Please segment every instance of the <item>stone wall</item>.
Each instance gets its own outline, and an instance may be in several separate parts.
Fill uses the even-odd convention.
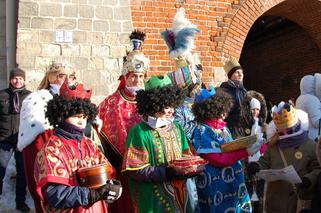
[[[74,66],[79,77],[84,83],[94,89],[94,101],[99,102],[104,97],[112,93],[118,85],[118,79],[123,61],[122,59],[129,47],[129,40],[128,36],[132,30],[131,12],[129,4],[129,0],[21,0],[19,3],[19,22],[17,36],[17,62],[21,68],[27,70],[27,82],[28,88],[35,89],[44,75],[47,66],[53,60],[59,60],[66,59]],[[72,32],[72,42],[57,42],[56,35],[56,31]]]
[[[6,1],[4,0],[0,0],[0,25],[2,29],[0,32],[0,89],[7,87],[7,79],[6,81],[7,75],[6,69],[7,71],[6,62],[6,20],[6,16],[5,18],[6,12]]]

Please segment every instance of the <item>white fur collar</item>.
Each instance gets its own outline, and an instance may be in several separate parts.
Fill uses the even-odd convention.
[[[47,109],[47,105],[48,101],[52,99],[53,97],[48,90],[43,89],[43,90],[36,91],[27,96],[23,102],[21,110],[20,121],[19,131],[17,148],[21,151],[27,146],[33,142],[38,135],[42,133],[46,130],[52,128],[49,124],[48,120],[45,117],[45,112]]]

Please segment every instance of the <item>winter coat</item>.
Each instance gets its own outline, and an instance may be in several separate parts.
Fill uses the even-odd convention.
[[[283,150],[284,155],[288,165],[293,165],[298,174],[301,178],[305,177],[309,179],[312,184],[309,188],[297,188],[298,196],[303,200],[311,200],[315,186],[317,181],[317,177],[321,170],[319,165],[317,161],[315,149],[316,149],[316,144],[313,140],[309,139],[296,148],[288,148]],[[266,199],[266,212],[269,213],[281,212],[284,213],[296,213],[296,208],[297,198],[293,185],[286,181],[278,180],[269,183],[267,188]],[[268,149],[258,162],[261,169],[280,169],[285,167],[280,154],[279,150],[278,145],[272,145]]]
[[[231,109],[227,118],[226,119],[228,128],[232,133],[234,139],[235,137],[234,130],[235,128],[238,124],[240,120],[240,108],[242,100],[246,93],[246,89],[244,88],[243,83],[238,81],[228,80],[227,82],[223,82],[220,87],[231,96],[233,101],[233,105]]]
[[[20,105],[19,108],[19,112],[14,112],[13,107],[13,100],[14,94],[11,88],[6,88],[8,89],[1,90],[0,93],[0,143],[11,143],[16,144],[18,139],[19,124],[20,116],[20,111],[22,103],[22,102],[30,92],[29,90],[24,89],[19,91],[18,93]]]
[[[307,75],[302,78],[300,84],[301,95],[297,98],[296,103],[296,108],[301,109],[307,113],[309,117],[309,137],[313,140],[314,140],[318,137],[319,125],[319,121],[321,118],[321,101],[320,103],[321,97],[320,91],[321,83],[321,74],[317,73],[313,76],[311,75]]]

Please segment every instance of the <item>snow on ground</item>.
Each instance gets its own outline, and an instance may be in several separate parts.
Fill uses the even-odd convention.
[[[17,213],[21,211],[14,210],[16,206],[15,201],[15,186],[16,182],[14,177],[13,179],[12,176],[15,176],[16,172],[15,165],[15,160],[13,155],[9,163],[8,167],[6,171],[6,175],[4,179],[3,186],[3,192],[1,196],[0,197],[0,212],[3,213]],[[29,193],[27,195],[26,202],[31,209],[33,209],[29,212],[35,212],[34,209],[34,204],[32,199]]]

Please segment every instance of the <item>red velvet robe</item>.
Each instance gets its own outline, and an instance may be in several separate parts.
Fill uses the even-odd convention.
[[[108,139],[118,150],[124,156],[127,135],[129,130],[135,125],[141,122],[141,118],[136,109],[136,102],[134,98],[128,94],[125,89],[120,89],[110,96],[105,99],[99,106],[99,116],[103,122],[103,126],[101,131],[105,134]]]
[[[82,206],[69,209],[60,210],[54,209],[44,200],[42,193],[42,188],[48,183],[55,183],[70,186],[79,186],[76,174],[76,171],[81,167],[88,167],[103,163],[109,163],[103,154],[95,144],[88,138],[84,137],[81,142],[81,151],[82,159],[78,147],[78,142],[75,140],[68,140],[52,135],[48,142],[44,144],[42,148],[38,153],[35,163],[34,174],[37,186],[37,192],[40,198],[44,212],[69,212],[86,213],[107,212],[107,206],[105,201],[100,201],[85,207]],[[112,166],[110,166],[112,172]]]
[[[41,205],[41,203],[36,191],[36,184],[34,176],[34,163],[36,159],[37,154],[41,149],[43,147],[44,143],[46,143],[52,135],[53,134],[53,130],[52,129],[48,129],[43,133],[37,136],[37,137],[34,142],[33,142],[29,145],[23,149],[22,154],[23,152],[23,157],[25,170],[25,174],[28,188],[31,195],[34,201],[36,213],[42,213],[43,211]]]
[[[105,99],[99,106],[99,116],[103,123],[102,131],[106,136],[110,142],[114,145],[123,156],[125,151],[127,134],[132,127],[137,124],[141,122],[141,118],[136,109],[136,103],[135,98],[131,95],[124,89],[118,89],[115,93]],[[110,212],[134,213],[133,208],[131,200],[127,178],[122,175],[119,170],[117,172],[117,178],[121,181],[123,188],[123,192],[121,197],[117,201],[110,205]]]

